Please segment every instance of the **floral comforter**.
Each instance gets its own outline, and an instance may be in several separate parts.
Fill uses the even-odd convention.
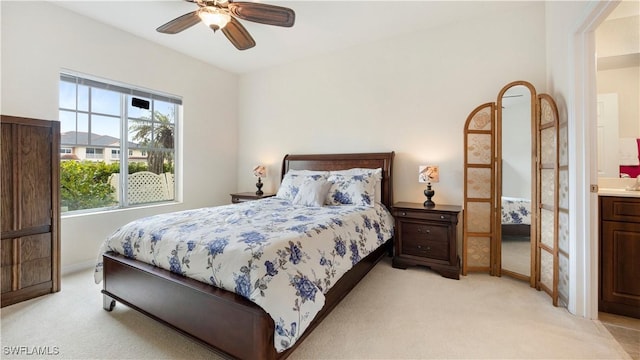
[[[502,224],[524,224],[531,225],[531,201],[527,199],[521,198],[506,197],[502,197],[502,209],[501,213],[502,219]]]
[[[287,199],[268,198],[237,204],[183,211],[153,216],[134,221],[115,231],[101,246],[95,272],[95,283],[102,281],[102,253],[112,251],[239,294],[262,307],[275,320],[275,349],[280,352],[292,346],[324,305],[324,295],[344,273],[360,260],[393,236],[393,218],[384,207],[338,206],[310,207],[291,204]]]

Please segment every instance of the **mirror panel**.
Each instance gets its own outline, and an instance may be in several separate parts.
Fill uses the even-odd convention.
[[[535,112],[532,101],[532,91],[526,86],[522,84],[516,84],[503,90],[503,94],[498,100],[499,121],[501,149],[501,199],[500,206],[502,218],[500,223],[501,259],[501,272],[530,280],[531,274],[531,210],[532,188],[532,126],[533,120],[532,116]]]

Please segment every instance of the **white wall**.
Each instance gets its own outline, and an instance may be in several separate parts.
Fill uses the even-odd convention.
[[[251,166],[260,162],[268,165],[269,176],[266,181],[265,190],[277,190],[282,158],[286,153],[319,153],[395,151],[394,192],[395,201],[424,202],[423,185],[417,182],[418,165],[435,164],[440,165],[440,182],[434,185],[436,203],[463,204],[463,129],[467,116],[478,105],[495,100],[501,88],[511,81],[524,80],[531,82],[540,93],[545,90],[545,68],[544,3],[536,3],[508,13],[497,13],[489,18],[462,21],[443,27],[414,33],[348,49],[329,55],[305,60],[240,76],[238,178],[239,190],[253,190],[255,180],[250,173]]]
[[[595,28],[615,6],[615,1],[582,1],[580,2],[546,2],[546,9],[547,79],[548,93],[552,95],[557,103],[561,122],[568,122],[569,204],[569,299],[568,309],[571,313],[589,318],[597,318],[598,267],[597,236],[597,195],[589,192],[589,184],[597,184],[596,173],[597,164],[595,127],[596,112]]]
[[[106,213],[62,218],[61,226],[62,262],[63,269],[87,263],[97,258],[98,246],[107,235],[121,225],[133,219],[152,214],[190,208],[223,204],[230,202],[229,193],[236,190],[237,106],[238,80],[236,76],[147,41],[78,15],[48,2],[23,2],[1,1],[2,84],[1,114],[58,120],[58,84],[60,70],[66,69],[181,96],[183,97],[183,125],[179,132],[182,145],[181,153],[183,177],[179,179],[183,184],[182,203],[143,209],[131,209]]]

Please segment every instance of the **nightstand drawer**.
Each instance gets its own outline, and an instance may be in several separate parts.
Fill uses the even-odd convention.
[[[456,217],[457,220],[457,214],[443,213],[432,212],[416,211],[409,210],[403,209],[395,210],[393,215],[399,218],[408,218],[428,220],[436,221],[451,222],[452,218]]]
[[[431,241],[448,242],[448,232],[449,228],[446,226],[441,226],[422,223],[415,223],[404,221],[400,222],[402,236],[406,242],[414,240],[418,241],[426,240]]]
[[[449,253],[448,243],[446,242],[426,240],[414,239],[405,239],[402,245],[402,255],[411,255],[448,262],[450,254]]]

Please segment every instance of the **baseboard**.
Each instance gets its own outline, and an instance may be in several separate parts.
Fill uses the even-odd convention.
[[[70,265],[64,266],[61,269],[61,274],[62,276],[70,274],[75,272],[82,271],[92,268],[96,265],[96,261],[94,260],[89,260],[91,261],[87,261]]]

